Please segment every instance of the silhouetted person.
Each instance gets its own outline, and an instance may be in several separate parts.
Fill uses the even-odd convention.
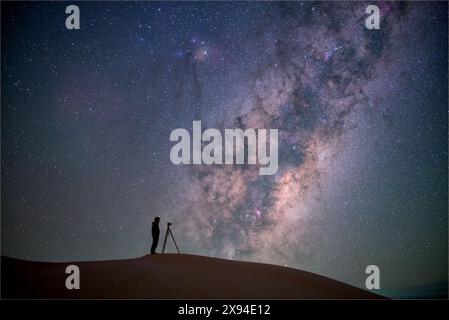
[[[159,225],[160,217],[155,217],[154,221],[152,223],[152,238],[153,240],[151,248],[151,254],[155,254],[159,239],[160,232]]]

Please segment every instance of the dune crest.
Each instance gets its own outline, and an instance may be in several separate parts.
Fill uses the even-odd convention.
[[[148,255],[140,258],[125,260],[63,263],[33,262],[3,257],[1,262],[2,272],[2,298],[115,298],[200,299],[344,299],[378,299],[383,297],[325,277],[299,270],[274,265],[236,261],[184,254],[161,254],[159,255]],[[80,268],[80,290],[67,290],[65,286],[66,273],[64,268],[73,263]]]

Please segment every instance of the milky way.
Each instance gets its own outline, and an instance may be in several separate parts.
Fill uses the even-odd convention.
[[[365,29],[366,2],[177,3],[151,2],[143,3],[92,3],[79,5],[82,17],[81,30],[71,31],[64,29],[64,4],[7,4],[2,11],[2,253],[20,258],[55,261],[112,259],[141,256],[149,251],[149,227],[155,215],[173,223],[173,231],[182,252],[283,265],[313,271],[363,288],[366,265],[377,264],[382,270],[385,293],[399,296],[411,288],[447,282],[447,3],[378,2],[382,22],[379,30]],[[204,128],[270,128],[279,129],[279,169],[274,176],[261,176],[256,165],[173,165],[169,160],[170,131],[181,127],[191,130],[193,120],[201,120]]]

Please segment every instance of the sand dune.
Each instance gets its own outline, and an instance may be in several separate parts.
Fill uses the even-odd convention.
[[[137,259],[70,263],[32,262],[3,257],[1,262],[2,298],[154,298],[164,299],[168,298],[227,299],[276,299],[341,298],[374,299],[382,297],[331,279],[307,272],[273,265],[235,261],[184,254],[166,254],[162,255],[148,255]],[[70,264],[76,264],[81,272],[80,290],[67,290],[65,286],[65,268]]]

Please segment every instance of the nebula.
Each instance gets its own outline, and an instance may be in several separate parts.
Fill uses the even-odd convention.
[[[192,184],[188,193],[191,200],[187,208],[190,223],[182,227],[183,233],[192,238],[199,249],[232,259],[244,259],[292,265],[297,265],[301,258],[312,254],[308,242],[308,234],[320,232],[320,215],[324,214],[323,209],[321,184],[340,171],[333,162],[344,149],[340,145],[347,142],[340,137],[358,125],[353,119],[370,107],[364,87],[388,68],[389,50],[399,30],[397,22],[407,14],[400,5],[392,4],[390,20],[382,26],[382,30],[373,37],[363,26],[364,9],[351,3],[328,4],[322,3],[315,7],[313,19],[307,18],[302,8],[288,4],[279,4],[277,13],[284,17],[283,22],[267,26],[260,30],[261,35],[273,35],[268,40],[262,36],[258,39],[260,52],[267,55],[251,79],[244,106],[237,106],[231,118],[231,124],[238,128],[279,128],[279,172],[275,177],[260,178],[251,166],[215,167],[200,166],[191,170]],[[382,42],[381,48],[374,48],[373,42]]]

